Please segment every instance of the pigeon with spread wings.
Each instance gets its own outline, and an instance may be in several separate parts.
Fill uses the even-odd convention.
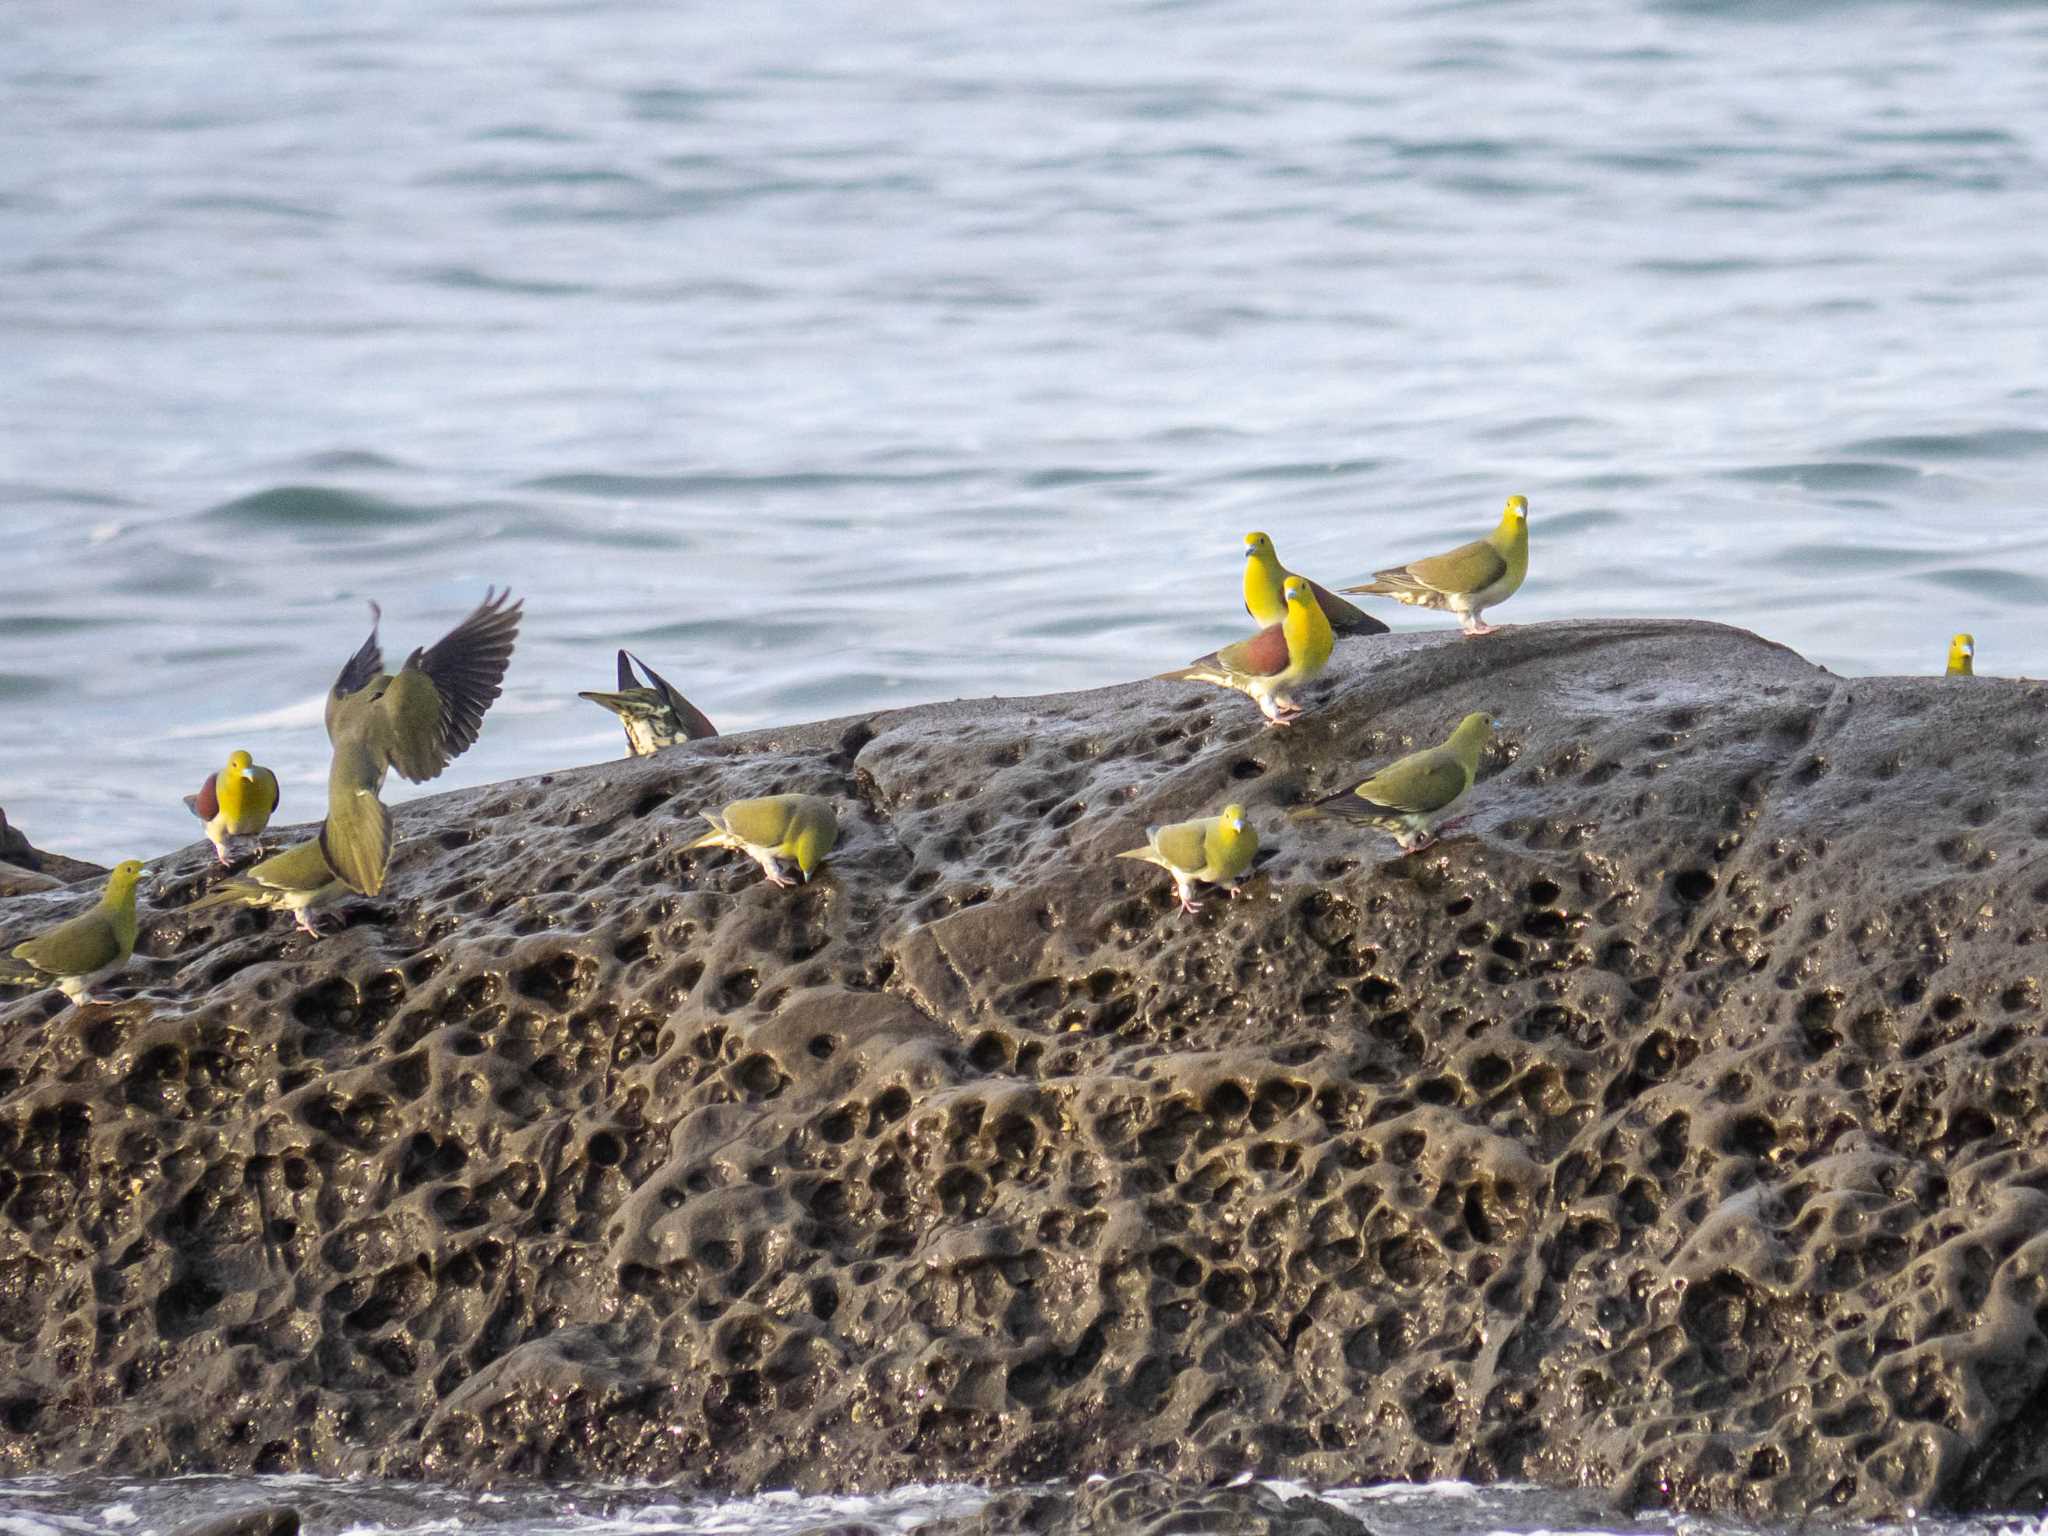
[[[522,605],[491,589],[477,609],[433,646],[414,650],[396,674],[385,674],[377,627],[382,613],[373,602],[371,635],[345,665],[325,704],[327,729],[334,750],[330,771],[328,813],[320,835],[320,847],[335,875],[349,888],[363,895],[377,895],[388,872],[391,853],[391,816],[378,797],[388,770],[416,783],[432,780],[477,739],[484,714],[499,695],[518,631]]]

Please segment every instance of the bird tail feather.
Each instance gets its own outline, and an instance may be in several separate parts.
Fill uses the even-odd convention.
[[[264,888],[254,882],[242,880],[230,880],[223,883],[186,905],[185,911],[197,911],[232,904],[247,904],[247,898],[260,898],[266,894]]]
[[[1355,786],[1320,798],[1291,812],[1297,819],[1309,819],[1316,816],[1326,815],[1354,823],[1376,825],[1391,815],[1397,814],[1384,805],[1358,797]]]
[[[379,894],[389,869],[392,847],[391,812],[371,793],[330,794],[329,814],[322,825],[319,842],[329,869],[353,891],[370,897]]]
[[[1340,589],[1346,593],[1396,596],[1423,593],[1431,589],[1407,571],[1400,569],[1377,572],[1371,582]]]

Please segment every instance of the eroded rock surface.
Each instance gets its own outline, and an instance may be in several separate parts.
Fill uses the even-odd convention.
[[[1710,625],[1643,623],[1520,626],[1480,640],[1414,635],[1348,643],[1298,726],[1265,730],[1243,698],[1190,684],[946,705],[717,740],[406,806],[392,885],[317,943],[276,915],[165,911],[218,877],[200,843],[159,878],[128,1005],[67,1013],[53,994],[0,1011],[0,1468],[227,1469],[676,1478],[718,1486],[880,1487],[916,1478],[1014,1481],[1146,1469],[1206,1482],[1251,1469],[1323,1485],[1391,1477],[1523,1478],[1756,1513],[2035,1504],[2048,1484],[2048,1160],[2042,1148],[2048,689],[2018,681],[1838,680],[1756,637]],[[1290,824],[1281,809],[1442,733],[1473,707],[1505,721],[1463,833],[1416,858],[1334,823]],[[844,839],[824,879],[780,892],[737,856],[686,852],[700,806],[799,788],[840,796]],[[1272,851],[1243,896],[1183,919],[1160,872],[1110,858],[1152,823],[1208,811],[1242,798]],[[65,909],[40,896],[0,906],[0,945]]]

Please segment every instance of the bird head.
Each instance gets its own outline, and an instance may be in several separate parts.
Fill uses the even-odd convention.
[[[801,879],[807,883],[830,851],[836,837],[836,823],[822,816],[804,818],[788,848],[799,869]]]
[[[1284,597],[1290,605],[1307,605],[1312,599],[1308,583],[1298,576],[1293,576],[1286,581],[1283,588]]]
[[[239,775],[245,778],[252,777],[253,761],[252,755],[247,750],[236,750],[230,754],[226,765],[228,773]]]
[[[1951,671],[1968,671],[1973,658],[1975,649],[1973,634],[1965,633],[1958,633],[1953,638],[1950,649],[1948,663]]]
[[[1528,516],[1528,502],[1526,497],[1519,495],[1508,498],[1503,515],[1503,522],[1511,526],[1525,524]]]
[[[1244,539],[1245,551],[1248,557],[1267,559],[1275,558],[1274,546],[1268,534],[1259,530],[1245,534]]]
[[[1246,825],[1246,812],[1241,804],[1233,803],[1224,807],[1220,818],[1224,827],[1232,834],[1243,833]]]
[[[1455,734],[1482,748],[1491,741],[1500,724],[1498,719],[1483,711],[1469,713],[1462,719]]]
[[[110,872],[108,895],[118,900],[132,895],[144,872],[143,861],[130,859],[117,864]]]

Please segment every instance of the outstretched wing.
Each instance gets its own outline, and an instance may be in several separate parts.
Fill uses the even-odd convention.
[[[209,774],[197,795],[186,797],[186,804],[202,822],[209,822],[219,814],[217,791],[217,774]]]
[[[383,658],[378,636],[381,613],[379,605],[371,600],[372,627],[368,637],[345,664],[330,691],[325,710],[325,721],[329,736],[333,739],[336,711],[341,700],[360,691],[383,673]]]
[[[662,698],[678,723],[685,738],[692,740],[714,737],[718,734],[710,720],[642,659],[632,658],[645,674],[649,684]],[[624,675],[628,652],[620,651],[621,670]]]
[[[413,652],[387,691],[382,702],[387,728],[382,740],[391,765],[405,778],[421,783],[437,776],[477,739],[485,712],[499,696],[517,634],[523,605],[491,588],[484,602],[452,631],[429,648]]]

